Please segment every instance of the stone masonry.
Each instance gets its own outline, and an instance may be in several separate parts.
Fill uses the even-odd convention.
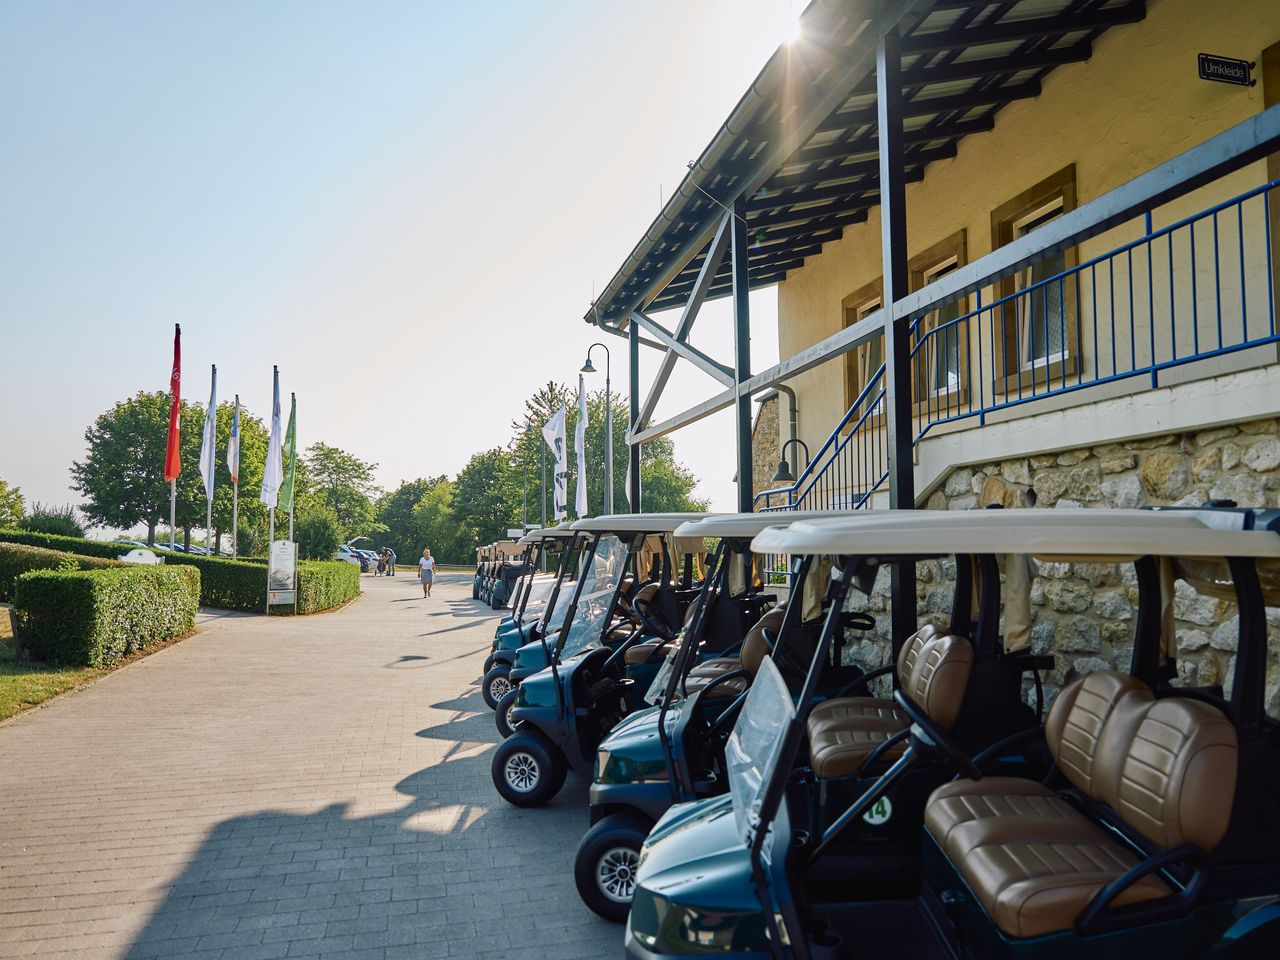
[[[929,495],[928,509],[974,509],[997,503],[1006,508],[1065,509],[1132,508],[1150,505],[1200,505],[1210,499],[1234,500],[1240,506],[1280,507],[1280,421],[1268,418],[1191,433],[1167,435],[957,468]],[[1033,651],[1054,654],[1058,667],[1045,680],[1048,697],[1076,675],[1110,667],[1127,668],[1132,646],[1137,591],[1131,565],[1040,563],[1032,585]],[[1234,604],[1201,595],[1179,580],[1174,601],[1180,682],[1190,685],[1222,684],[1229,693],[1238,638]],[[919,621],[945,623],[950,612],[955,564],[949,560],[920,563],[916,577]],[[882,575],[869,600],[855,601],[878,615],[877,635],[853,648],[850,655],[861,664],[874,666],[888,661],[888,578]],[[1280,609],[1269,609],[1268,713],[1280,717]]]

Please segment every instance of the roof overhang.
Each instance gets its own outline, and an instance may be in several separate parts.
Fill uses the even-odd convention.
[[[1057,66],[1089,59],[1094,41],[1110,27],[1144,19],[1145,0],[1012,0],[1002,3],[960,0],[814,0],[801,16],[801,37],[777,50],[585,316],[586,321],[625,328],[634,309],[661,310],[681,306],[692,291],[718,223],[737,199],[745,197],[750,241],[749,284],[753,289],[779,282],[878,205],[878,144],[875,120],[874,65],[877,42],[894,27],[902,37],[907,182],[922,180],[929,163],[953,157],[964,136],[993,129],[997,112],[1012,101],[1038,96],[1043,79]],[[727,295],[732,287],[729,258],[724,259],[710,283],[708,299]]]

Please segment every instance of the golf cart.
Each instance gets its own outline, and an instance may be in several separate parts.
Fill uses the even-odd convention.
[[[782,584],[765,585],[762,558],[754,558],[749,546],[754,535],[785,518],[766,513],[715,515],[681,525],[675,535],[719,541],[710,558],[702,592],[690,614],[678,643],[673,645],[645,700],[654,706],[627,716],[598,747],[590,798],[591,828],[581,842],[575,865],[575,880],[584,902],[600,916],[618,922],[625,919],[634,882],[634,866],[641,846],[652,825],[670,806],[723,792],[727,787],[723,769],[723,749],[745,689],[764,655],[770,652],[797,666],[791,673],[797,690],[810,662],[803,644],[789,654],[770,649],[785,610],[776,605]],[[858,668],[842,666],[838,650],[827,681],[844,685],[862,675]],[[805,619],[816,629],[821,611],[821,597],[815,590],[805,601],[811,609]],[[639,659],[647,643],[628,649],[626,660]],[[806,511],[785,515],[786,520],[831,513]],[[794,642],[802,631],[793,629],[787,637]]]
[[[513,605],[514,615],[501,621],[495,633],[491,651],[485,661],[482,694],[487,705],[494,710],[511,688],[509,676],[518,648],[536,642],[543,634],[558,630],[571,597],[567,595],[560,602],[561,587],[567,577],[570,584],[576,582],[578,561],[583,538],[572,530],[569,522],[557,527],[538,531],[528,536],[534,540],[535,553],[531,558],[531,569],[535,569],[543,557],[558,557],[556,573],[550,574],[529,573],[524,579],[523,587]]]
[[[676,807],[655,827],[642,853],[625,949],[633,959],[721,952],[737,957],[1121,958],[1149,952],[1188,957],[1274,957],[1280,944],[1280,834],[1274,829],[1280,791],[1280,723],[1264,714],[1267,650],[1265,605],[1280,602],[1280,511],[1167,509],[1158,511],[911,511],[797,523],[763,532],[753,544],[763,552],[838,556],[838,575],[832,582],[833,608],[880,563],[947,556],[1004,557],[1005,580],[1022,580],[1029,556],[1060,563],[1125,564],[1138,599],[1130,671],[1101,670],[1073,679],[1059,692],[1045,721],[973,754],[959,739],[952,715],[978,681],[978,657],[966,637],[925,628],[916,665],[930,665],[886,701],[846,702],[843,715],[821,715],[808,696],[795,705],[771,662],[759,671],[727,747],[730,796]],[[1175,577],[1208,596],[1237,602],[1239,635],[1232,688],[1179,686],[1171,611]],[[936,769],[959,771],[949,783],[939,777],[915,823],[922,847],[914,891],[887,883],[870,843],[849,849],[846,833],[903,813],[883,805],[904,784]],[[839,814],[823,805],[822,778],[802,762],[861,737],[896,743],[893,752],[882,748],[864,790]],[[1026,776],[1028,755],[1042,747],[1054,762],[1044,777]],[[873,711],[892,710],[905,725],[887,737],[875,728]],[[990,621],[989,589],[978,600],[978,621]],[[828,617],[820,648],[831,642],[836,618]]]
[[[473,586],[472,599],[476,600],[480,599],[482,586],[484,581],[489,555],[490,546],[486,545],[477,548],[477,565],[475,574],[473,578]]]
[[[560,629],[518,649],[509,677],[515,687],[499,704],[495,719],[501,732],[512,735],[494,754],[492,773],[499,794],[517,806],[539,806],[556,795],[569,768],[586,769],[594,758],[596,745],[621,717],[640,706],[685,613],[701,586],[696,570],[706,550],[703,540],[679,542],[671,535],[680,524],[706,514],[670,514],[616,515],[575,521],[573,529],[588,536],[581,573],[570,596]],[[655,640],[641,662],[625,662],[626,651],[648,640]],[[675,579],[676,556],[683,560],[679,581]],[[563,584],[557,604],[567,595]]]

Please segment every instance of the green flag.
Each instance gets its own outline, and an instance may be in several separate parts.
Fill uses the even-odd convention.
[[[278,495],[277,508],[283,511],[292,512],[294,504],[294,490],[296,470],[296,395],[291,394],[291,409],[284,441],[285,455],[287,459],[287,466],[283,482]]]

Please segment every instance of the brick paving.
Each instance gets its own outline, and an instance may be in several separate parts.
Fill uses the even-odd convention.
[[[497,798],[488,768],[497,736],[476,686],[496,615],[470,599],[470,576],[443,575],[428,602],[412,578],[365,578],[365,596],[339,612],[296,619],[228,616],[206,618],[198,635],[0,726],[0,958],[266,958],[322,956],[362,958],[509,957],[567,960],[621,955],[621,931],[585,910],[572,887],[571,859],[586,825],[585,783],[572,777],[553,806],[520,811]]]

